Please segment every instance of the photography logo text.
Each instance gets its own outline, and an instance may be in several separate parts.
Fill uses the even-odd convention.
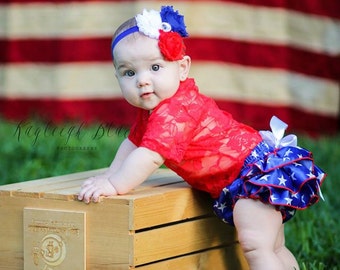
[[[22,121],[17,124],[13,134],[16,141],[20,143],[28,144],[34,147],[44,143],[47,140],[52,140],[56,141],[58,150],[66,151],[92,151],[96,150],[96,143],[103,138],[112,137],[117,135],[117,128],[110,124],[98,124],[91,128],[86,127],[85,123],[62,125],[55,125],[49,122],[48,123],[38,124],[36,122]]]

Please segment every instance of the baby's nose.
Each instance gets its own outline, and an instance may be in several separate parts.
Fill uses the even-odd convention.
[[[139,74],[137,78],[137,85],[139,88],[142,87],[149,85],[150,85],[150,78],[147,73],[141,73],[143,74]]]

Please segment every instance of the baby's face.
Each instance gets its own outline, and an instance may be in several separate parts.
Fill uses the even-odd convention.
[[[158,47],[158,40],[147,37],[139,33],[135,33],[122,39],[116,46],[114,50],[114,63],[116,71],[116,75],[123,95],[128,102],[134,106],[148,110],[152,110],[162,101],[174,95],[179,87],[181,77],[182,79],[180,61],[165,61]]]

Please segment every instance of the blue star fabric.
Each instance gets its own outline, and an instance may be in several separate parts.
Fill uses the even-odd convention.
[[[276,148],[263,141],[256,147],[246,159],[238,178],[231,184],[223,189],[219,197],[215,200],[213,208],[215,213],[225,222],[234,225],[233,218],[233,207],[239,198],[248,198],[260,200],[265,203],[273,205],[282,214],[283,222],[287,221],[293,217],[297,209],[304,209],[316,203],[322,195],[320,187],[326,175],[322,170],[314,164],[312,153],[302,147],[288,146],[280,148]]]

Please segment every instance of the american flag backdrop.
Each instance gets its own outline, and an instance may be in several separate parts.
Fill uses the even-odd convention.
[[[111,36],[118,25],[127,19],[141,12],[143,8],[159,10],[161,5],[172,5],[184,15],[190,37],[186,40],[187,50],[193,61],[190,76],[195,78],[201,92],[213,97],[222,108],[232,113],[237,120],[247,123],[258,129],[267,129],[272,115],[278,116],[294,130],[312,133],[333,133],[339,131],[340,71],[340,0],[291,0],[157,1],[115,1],[93,0],[74,1],[58,0],[54,1],[34,0],[0,0],[0,118],[20,120],[34,116],[57,122],[69,120],[86,122],[101,121],[119,125],[129,125],[134,119],[135,111],[122,97],[114,75],[110,51]]]

